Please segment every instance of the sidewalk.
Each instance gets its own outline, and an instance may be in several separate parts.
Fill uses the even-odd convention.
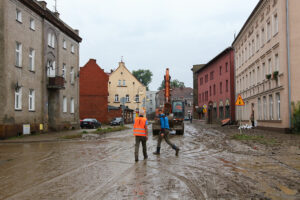
[[[27,143],[44,142],[48,142],[67,141],[71,141],[68,139],[64,139],[61,137],[71,135],[83,133],[81,132],[85,131],[91,133],[95,131],[97,129],[79,129],[77,130],[70,130],[55,132],[44,133],[35,135],[28,135],[10,138],[4,140],[0,140],[0,144],[4,144],[23,143]],[[102,128],[107,128],[111,126],[109,126],[102,126]]]

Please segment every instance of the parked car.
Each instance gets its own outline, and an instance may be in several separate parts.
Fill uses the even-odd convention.
[[[80,124],[81,128],[101,128],[101,124],[97,119],[91,118],[85,118],[87,119],[83,119]]]
[[[118,118],[114,118],[110,123],[111,126],[119,125],[123,125],[124,123],[123,118],[121,117],[116,117]]]

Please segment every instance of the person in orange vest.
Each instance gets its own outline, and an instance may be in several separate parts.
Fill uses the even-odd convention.
[[[140,110],[139,112],[139,116],[135,118],[133,130],[133,134],[135,137],[135,142],[136,140],[135,147],[135,160],[137,163],[138,159],[139,150],[140,142],[141,142],[143,147],[143,151],[144,159],[146,160],[148,157],[147,152],[147,148],[146,143],[148,139],[148,131],[147,124],[148,126],[147,118],[144,117],[144,110]]]

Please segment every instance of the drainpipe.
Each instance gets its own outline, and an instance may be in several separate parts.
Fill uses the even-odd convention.
[[[291,99],[291,80],[290,63],[290,38],[289,21],[289,2],[290,1],[286,0],[286,26],[287,44],[287,50],[288,68],[288,93],[289,113],[289,127],[291,131],[292,125],[292,116]]]

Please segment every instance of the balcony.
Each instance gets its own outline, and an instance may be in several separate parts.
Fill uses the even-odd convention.
[[[53,90],[62,89],[66,88],[64,86],[64,84],[65,82],[63,77],[59,76],[54,76],[56,77],[48,77],[48,83],[47,88],[50,89],[55,89]]]

